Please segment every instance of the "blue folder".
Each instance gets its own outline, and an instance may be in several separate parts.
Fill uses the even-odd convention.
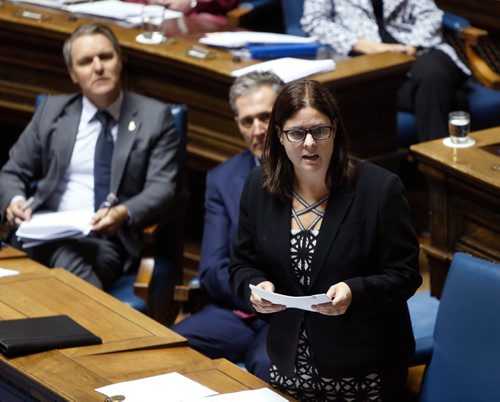
[[[261,59],[272,59],[286,57],[315,57],[317,50],[321,45],[317,43],[296,43],[290,44],[276,44],[254,45],[245,46],[244,48],[250,58]]]

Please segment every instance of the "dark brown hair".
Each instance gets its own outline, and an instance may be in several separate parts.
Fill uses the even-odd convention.
[[[326,179],[328,187],[332,190],[343,185],[355,175],[355,166],[354,161],[348,153],[348,147],[346,131],[340,115],[336,99],[327,87],[315,81],[305,80],[288,84],[282,89],[275,102],[271,115],[265,142],[263,157],[263,186],[269,193],[284,198],[292,198],[295,184],[295,178],[293,165],[286,154],[284,147],[280,142],[280,131],[288,120],[300,110],[309,106],[326,115],[332,123],[336,123],[336,132],[334,140],[334,148]]]

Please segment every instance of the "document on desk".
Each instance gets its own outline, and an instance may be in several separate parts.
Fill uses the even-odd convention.
[[[137,3],[130,3],[117,0],[101,0],[86,3],[71,5],[65,8],[69,11],[76,14],[81,14],[107,18],[126,22],[132,25],[139,25],[142,21],[142,11],[145,5]],[[164,19],[174,19],[183,17],[183,13],[179,11],[165,9],[164,14]]]
[[[76,211],[53,212],[42,212],[33,214],[30,220],[22,223],[16,231],[16,235],[23,243],[23,248],[29,248],[44,242],[66,238],[77,238],[87,236],[91,230],[91,219],[94,213],[93,211],[85,210],[74,210]]]
[[[271,71],[277,75],[286,83],[287,83],[315,74],[322,73],[334,70],[335,66],[335,62],[331,59],[319,60],[310,60],[288,57],[287,57],[254,64],[240,69],[234,70],[231,74],[232,76],[237,77],[255,71]]]
[[[0,278],[9,276],[18,275],[19,273],[19,271],[0,267]]]
[[[188,402],[287,402],[287,399],[284,398],[277,393],[268,388],[260,388],[262,389],[249,390],[230,393],[220,394],[208,397],[191,400]]]
[[[319,294],[308,296],[290,296],[272,292],[269,292],[250,284],[250,289],[263,299],[267,300],[275,304],[279,304],[284,305],[288,308],[295,308],[309,311],[313,311],[312,306],[314,305],[331,302],[331,299],[325,294]]]
[[[312,43],[317,42],[317,38],[313,37],[306,37],[291,35],[263,32],[241,31],[235,32],[220,32],[206,33],[205,36],[199,39],[200,43],[213,46],[231,48],[237,48],[252,44],[271,44]]]
[[[196,400],[200,398],[217,394],[218,393],[176,372],[154,376],[113,384],[95,389],[97,391],[109,397],[120,395],[124,396],[126,402],[161,401],[176,402],[189,401]]]

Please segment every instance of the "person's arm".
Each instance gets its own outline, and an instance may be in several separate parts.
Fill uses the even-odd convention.
[[[239,217],[237,233],[233,240],[232,257],[229,269],[231,285],[238,296],[249,302],[251,294],[249,284],[257,285],[267,281],[266,275],[257,267],[261,266],[255,242],[257,238],[255,231],[256,215],[255,217],[256,206],[252,201],[252,193],[260,190],[261,183],[260,176],[255,169],[246,180],[245,184],[241,197]]]
[[[419,245],[411,221],[410,211],[404,193],[403,185],[397,176],[391,175],[386,179],[377,201],[372,200],[377,203],[378,216],[377,225],[377,237],[374,245],[377,249],[377,260],[372,262],[381,267],[380,273],[372,275],[345,280],[352,293],[352,299],[351,308],[377,309],[383,305],[405,301],[412,296],[422,282],[418,266]]]
[[[11,149],[9,153],[9,159],[0,172],[0,214],[4,214],[7,219],[12,219],[12,214],[23,220],[28,218],[22,213],[21,209],[29,191],[30,187],[34,180],[38,179],[42,168],[42,149],[39,128],[39,124],[40,120],[44,114],[49,98],[47,96],[37,109],[32,119]],[[13,200],[15,205],[10,206]],[[12,209],[7,213],[9,206]],[[31,208],[29,213],[31,216]]]
[[[180,11],[185,14],[188,14],[193,11],[200,12],[215,13],[222,14],[233,8],[239,3],[239,0],[145,0],[150,4],[157,4],[162,5],[172,10]]]
[[[228,268],[230,259],[230,250],[231,244],[230,240],[231,224],[230,217],[216,182],[215,171],[207,173],[206,185],[205,204],[205,213],[202,244],[200,267],[200,281],[202,289],[213,299],[217,302],[235,309],[246,309],[249,307],[241,301],[233,292],[230,285]]]

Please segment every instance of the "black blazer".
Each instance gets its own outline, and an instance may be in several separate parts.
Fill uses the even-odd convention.
[[[344,315],[332,317],[291,308],[268,316],[270,323],[268,339],[268,350],[272,361],[282,373],[291,375],[294,365],[300,327],[303,320],[310,340],[312,356],[320,374],[327,377],[340,377],[378,372],[404,365],[414,352],[414,340],[406,301],[422,283],[418,268],[419,245],[410,221],[410,214],[402,184],[397,176],[381,168],[363,161],[359,166],[356,180],[331,193],[319,234],[312,262],[310,287],[304,293],[292,270],[290,254],[291,202],[269,195],[262,187],[261,169],[257,167],[247,179],[241,198],[239,226],[234,242],[234,253],[230,269],[231,281],[236,292],[248,301],[250,296],[249,284],[256,284],[268,279],[274,284],[276,292],[297,296],[326,292],[330,286],[341,281],[346,282],[352,291],[352,303]]]

